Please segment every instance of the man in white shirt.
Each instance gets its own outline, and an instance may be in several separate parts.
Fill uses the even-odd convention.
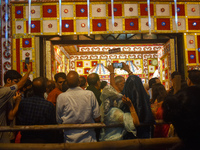
[[[69,88],[66,92],[59,95],[57,99],[56,112],[56,118],[58,123],[61,124],[75,124],[92,123],[99,122],[100,120],[100,113],[99,106],[97,100],[95,96],[92,92],[88,90],[84,90],[80,87],[79,86],[80,82],[79,81],[79,77],[78,73],[74,71],[70,71],[67,76],[66,80],[69,87]],[[70,143],[91,142],[96,142],[96,137],[94,129],[72,129],[68,130],[64,130],[64,139],[66,143]]]

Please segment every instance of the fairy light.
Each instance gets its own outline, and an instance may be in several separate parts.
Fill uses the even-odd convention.
[[[90,36],[90,0],[87,0],[87,6],[88,20],[88,36]]]
[[[150,9],[150,0],[147,0],[147,4],[148,12],[148,22],[149,30],[149,34],[151,34],[151,22]]]

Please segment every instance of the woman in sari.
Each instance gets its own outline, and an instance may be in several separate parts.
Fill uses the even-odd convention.
[[[146,92],[140,78],[139,77],[135,75],[130,75],[126,81],[123,92],[123,95],[130,98],[131,102],[132,102],[139,119],[141,125],[142,124],[148,124],[144,126],[140,126],[136,128],[137,132],[137,138],[151,138],[153,134],[153,125],[155,122],[153,115],[151,110],[149,97]],[[120,108],[125,112],[130,112],[128,107],[125,105],[124,105]],[[127,139],[131,139],[136,137],[132,137],[132,135],[128,134],[126,134],[124,138]]]

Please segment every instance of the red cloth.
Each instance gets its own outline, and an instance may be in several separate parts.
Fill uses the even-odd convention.
[[[48,95],[47,100],[53,103],[54,106],[56,106],[56,102],[58,95],[62,93],[62,91],[61,91],[57,88],[53,89]]]
[[[163,125],[157,125],[155,126],[154,135],[155,138],[164,137],[168,137],[168,135],[170,124],[165,124]],[[156,116],[156,120],[163,120],[163,110],[161,106],[157,109]]]

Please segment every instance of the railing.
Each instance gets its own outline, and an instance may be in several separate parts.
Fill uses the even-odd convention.
[[[90,123],[88,124],[64,124],[48,125],[39,125],[23,126],[1,126],[0,128],[0,132],[17,131],[34,130],[53,130],[70,129],[81,129],[98,128],[103,128],[116,127],[123,126],[122,124],[112,125],[106,125],[103,123]],[[167,124],[164,121],[160,120],[156,120],[155,123],[156,125],[163,124]],[[148,124],[140,124],[140,126],[144,126]]]
[[[46,144],[42,144],[34,143],[36,144],[28,143],[0,143],[0,150],[107,150],[105,149],[114,150],[129,150],[127,149],[136,150],[147,150],[151,149],[151,150],[163,148],[169,148],[176,144],[180,142],[180,140],[177,136],[172,138],[162,138],[140,139],[127,140],[115,141],[94,142],[90,143],[68,143]],[[107,126],[103,123],[92,123],[90,124],[70,124],[48,125],[43,125],[21,126],[1,126],[0,128],[0,132],[16,131],[35,130],[53,130],[72,129],[76,129],[97,128],[104,128],[122,126],[124,125],[111,125]],[[155,124],[167,124],[161,120],[157,120]]]

